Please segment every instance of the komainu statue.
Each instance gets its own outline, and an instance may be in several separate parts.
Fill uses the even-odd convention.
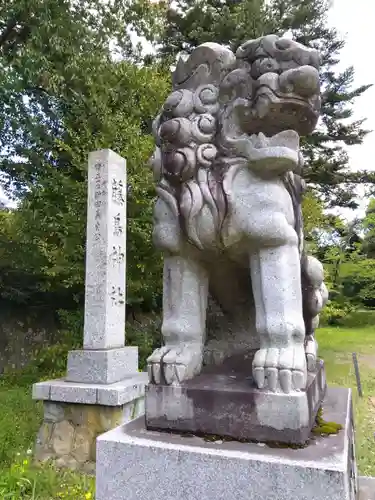
[[[220,363],[229,355],[241,351],[246,338],[257,348],[252,364],[252,376],[256,386],[274,392],[288,393],[306,389],[308,371],[314,371],[317,357],[317,346],[314,336],[319,314],[329,295],[323,281],[323,268],[319,261],[304,252],[301,208],[303,160],[300,150],[300,137],[312,133],[320,113],[319,53],[291,40],[269,35],[245,43],[235,52],[215,43],[206,43],[195,49],[189,57],[180,59],[173,74],[173,89],[153,124],[156,148],[152,161],[158,196],[154,211],[154,242],[164,253],[162,346],[148,358],[150,384],[177,386],[199,374],[205,361],[205,351],[210,340],[205,332],[208,297],[212,298],[223,313],[238,327],[226,331],[221,342],[217,342],[211,362]]]

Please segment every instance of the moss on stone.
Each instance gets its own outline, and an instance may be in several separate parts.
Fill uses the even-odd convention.
[[[328,422],[323,419],[323,411],[322,406],[318,411],[315,425],[312,430],[312,433],[315,435],[326,436],[336,434],[343,428],[342,425],[334,422]]]

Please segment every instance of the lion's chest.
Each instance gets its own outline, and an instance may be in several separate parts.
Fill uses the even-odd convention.
[[[292,200],[285,186],[280,178],[269,180],[259,179],[251,171],[243,169],[233,180],[228,199],[228,216],[224,236],[229,246],[233,243],[241,241],[243,235],[257,241],[272,239],[276,234],[282,240],[283,235],[290,232],[291,226],[294,227],[295,220]]]

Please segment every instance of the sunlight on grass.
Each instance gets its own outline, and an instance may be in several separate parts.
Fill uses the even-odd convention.
[[[345,328],[322,328],[316,333],[319,344],[319,356],[325,361],[328,385],[349,387],[353,389],[353,400],[355,412],[356,441],[358,468],[361,475],[368,475],[375,476],[375,440],[374,436],[375,430],[375,329],[370,327],[361,329]],[[363,393],[363,399],[358,397],[354,367],[352,361],[352,352],[357,352]]]

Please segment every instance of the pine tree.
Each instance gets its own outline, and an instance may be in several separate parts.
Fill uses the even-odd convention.
[[[363,249],[366,254],[368,258],[375,259],[375,198],[371,198],[369,202],[363,222],[364,237],[363,244]]]

